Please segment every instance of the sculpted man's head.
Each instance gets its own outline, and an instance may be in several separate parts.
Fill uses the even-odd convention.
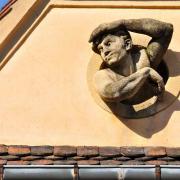
[[[93,48],[92,46],[93,51],[101,55],[101,56],[103,60],[106,64],[108,66],[115,66],[119,64],[127,55],[132,46],[132,42],[131,37],[128,31],[124,30],[122,30],[115,32],[101,35],[94,41],[93,42]]]

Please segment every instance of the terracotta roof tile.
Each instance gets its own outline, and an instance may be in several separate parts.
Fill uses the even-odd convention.
[[[162,165],[168,164],[173,165],[179,165],[180,163],[179,148],[154,147],[105,147],[83,146],[79,147],[73,146],[54,146],[56,147],[50,146],[12,146],[0,145],[0,166],[6,164],[21,165],[25,164],[42,165],[73,165],[77,164],[86,165],[96,165],[100,164],[105,165],[141,165],[145,164]]]

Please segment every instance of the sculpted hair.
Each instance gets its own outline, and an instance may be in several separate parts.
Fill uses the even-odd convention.
[[[132,40],[130,34],[127,30],[122,30],[118,31],[112,32],[102,34],[97,37],[93,42],[92,45],[92,49],[95,53],[100,54],[100,53],[97,47],[98,47],[98,46],[103,40],[106,36],[112,34],[110,35],[115,35],[121,37],[125,38],[123,39],[125,40],[129,39]]]

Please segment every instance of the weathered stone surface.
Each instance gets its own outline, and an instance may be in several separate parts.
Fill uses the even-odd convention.
[[[127,161],[123,162],[123,165],[144,165],[144,162],[142,161],[130,160],[131,161]]]
[[[8,149],[8,154],[11,155],[16,155],[20,156],[29,155],[31,151],[30,152],[30,147],[26,146],[9,146]]]
[[[41,159],[43,157],[39,156],[24,156],[26,157],[21,157],[21,160],[27,161],[31,161]]]
[[[21,161],[9,161],[8,160],[7,165],[30,165],[30,162],[29,161],[25,161],[19,160]]]
[[[155,157],[159,157],[166,156],[166,151],[165,147],[147,147],[144,149],[145,153],[146,156]]]
[[[121,165],[123,163],[121,161],[111,160],[104,160],[99,162],[101,163],[99,164],[104,165]]]
[[[80,156],[90,157],[97,156],[99,154],[98,147],[92,146],[79,146],[81,147],[77,147],[77,155]]]
[[[48,160],[42,159],[43,160],[39,160],[31,161],[31,165],[52,165],[53,163],[53,161],[52,160]]]
[[[72,146],[58,146],[54,147],[54,155],[59,156],[76,156],[77,154],[76,148]]]
[[[99,165],[99,161],[95,160],[84,160],[76,162],[79,164],[77,165]]]
[[[77,161],[69,160],[57,160],[59,161],[54,161],[54,165],[73,165],[77,164]]]
[[[165,165],[169,164],[165,161],[157,160],[152,160],[150,161],[143,162],[147,165]]]
[[[53,147],[49,146],[32,146],[31,149],[31,154],[34,155],[49,155],[53,154]]]
[[[114,157],[121,156],[121,152],[119,147],[99,147],[99,152],[100,156],[110,157]]]
[[[53,160],[63,160],[64,158],[65,157],[56,156],[53,155],[49,156],[45,156],[44,159]]]
[[[123,156],[134,157],[139,157],[144,156],[144,148],[140,147],[122,147],[121,149],[121,153]]]
[[[17,156],[10,155],[6,155],[4,156],[0,156],[0,159],[5,160],[10,160],[8,161],[13,160],[18,160],[20,158]]]
[[[7,154],[8,150],[7,146],[3,145],[0,145],[0,155],[3,154]]]
[[[5,165],[7,162],[7,160],[4,160],[0,159],[0,166],[3,165]]]
[[[162,59],[164,53],[167,49],[169,42],[168,38],[171,39],[173,30],[173,26],[159,21],[153,20],[154,19],[149,20],[139,19],[137,24],[137,20],[131,20],[125,19],[114,22],[100,24],[91,34],[89,42],[92,42],[92,50],[96,53],[100,55],[102,60],[105,65],[103,69],[103,74],[101,70],[94,75],[94,86],[96,87],[97,93],[99,93],[100,97],[104,97],[103,100],[108,102],[110,100],[117,103],[121,101],[121,97],[126,100],[126,104],[131,104],[131,102],[138,104],[145,101],[150,98],[149,94],[151,93],[151,97],[157,95],[153,89],[153,87],[147,87],[143,84],[138,81],[139,84],[135,83],[139,77],[146,76],[138,67],[134,72],[133,76],[135,80],[133,81],[129,75],[121,78],[121,80],[117,79],[111,79],[112,75],[118,76],[120,74],[124,74],[121,72],[127,71],[130,67],[130,63],[123,63],[125,61],[128,62],[129,56],[125,56],[128,55],[132,56],[130,61],[134,63],[135,67],[141,61],[143,65],[146,61],[151,61],[151,58],[154,58],[150,64],[151,68],[147,67],[151,75],[153,71],[153,77],[150,75],[151,81],[156,81],[160,88],[159,92],[162,93],[164,89],[163,79],[160,74],[156,73],[156,68],[153,67],[153,63],[157,62],[160,63]],[[147,47],[146,54],[148,56],[141,59],[141,54],[139,55],[140,50],[134,53],[133,47],[133,43],[129,36],[132,46],[127,50],[124,51],[118,47],[112,46],[110,45],[116,42],[118,43],[118,38],[120,38],[114,34],[126,27],[128,31],[133,29],[136,33],[140,32],[147,35],[151,36],[152,38]],[[111,106],[112,112],[115,112],[121,117],[139,118],[139,114],[146,109],[142,109],[139,113],[134,113],[133,117],[132,113],[127,113],[128,109],[124,111],[122,109],[117,111],[113,106]],[[154,37],[158,30],[159,39],[165,39],[161,42],[158,42],[162,48],[162,50],[154,46],[153,47],[150,45],[157,41]],[[147,111],[144,111],[147,117],[153,111],[151,110]],[[109,82],[113,82],[110,87],[103,82]],[[124,88],[124,81],[131,85]],[[109,36],[108,37],[109,33],[115,35],[114,37]],[[145,23],[149,28],[143,28]],[[164,36],[164,34],[167,30],[167,36]],[[156,112],[158,108],[154,108],[154,111]],[[108,47],[107,42],[111,42]],[[154,54],[158,54],[160,56],[154,56]],[[140,89],[136,89],[138,84]],[[133,92],[137,95],[132,96]],[[98,47],[102,47],[100,51]],[[125,55],[122,56],[122,51]],[[128,36],[127,31],[126,35]],[[123,61],[120,61],[121,58]],[[125,78],[125,81],[122,79]],[[126,96],[123,95],[126,94]]]
[[[174,157],[180,157],[180,148],[166,148],[167,156]]]

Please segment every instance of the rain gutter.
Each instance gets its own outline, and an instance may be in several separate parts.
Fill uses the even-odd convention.
[[[13,165],[7,165],[3,167],[3,180],[42,180],[98,180],[161,180],[159,179],[166,180],[180,180],[180,166],[176,165],[163,165],[159,166],[151,165],[139,165],[135,166],[125,165],[112,166],[100,165],[62,165],[25,165],[21,166]]]

